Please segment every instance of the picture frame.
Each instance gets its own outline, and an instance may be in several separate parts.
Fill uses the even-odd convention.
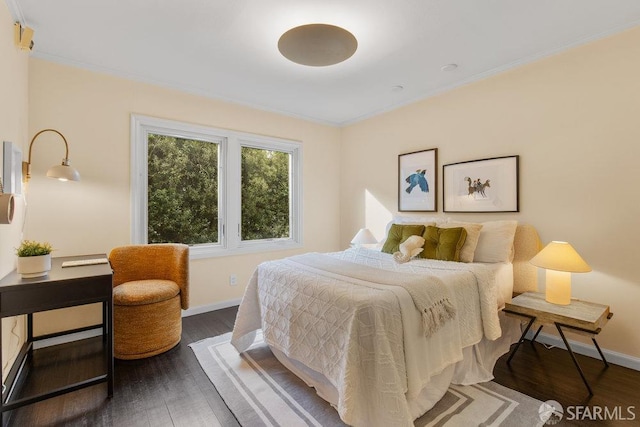
[[[498,157],[461,162],[443,165],[443,212],[519,212],[519,155],[510,156]]]
[[[22,194],[22,151],[18,146],[9,141],[3,141],[3,161],[2,178],[4,190],[5,193]]]
[[[438,189],[437,176],[438,169],[437,160],[437,148],[430,149],[401,154],[398,157],[398,211],[405,212],[437,212],[437,193]]]

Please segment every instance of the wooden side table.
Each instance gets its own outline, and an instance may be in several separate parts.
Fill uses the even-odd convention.
[[[613,315],[610,311],[609,306],[573,299],[569,305],[559,305],[550,303],[545,300],[544,294],[540,293],[527,292],[516,296],[510,303],[506,303],[503,311],[512,316],[529,318],[529,321],[516,346],[511,352],[507,362],[509,364],[520,345],[524,340],[531,326],[535,324],[539,326],[532,340],[534,342],[544,325],[555,325],[590,395],[594,394],[564,334],[563,328],[581,334],[590,336],[596,348],[606,367],[609,365],[594,336],[598,334]]]

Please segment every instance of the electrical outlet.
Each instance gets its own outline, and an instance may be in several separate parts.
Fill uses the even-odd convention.
[[[229,285],[232,286],[236,286],[237,284],[237,278],[235,274],[231,274],[229,277]]]

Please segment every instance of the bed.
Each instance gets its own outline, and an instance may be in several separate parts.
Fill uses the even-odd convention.
[[[455,262],[432,259],[414,259],[405,263],[397,263],[391,254],[372,249],[358,248],[327,254],[305,254],[261,264],[253,274],[238,311],[231,342],[241,354],[252,344],[257,330],[262,329],[265,341],[283,364],[317,391],[318,395],[332,404],[344,422],[350,425],[407,426],[433,406],[445,393],[450,384],[471,384],[491,380],[494,363],[520,337],[520,322],[502,315],[500,310],[513,294],[536,289],[536,269],[526,262],[541,248],[534,228],[509,221],[484,222],[470,240],[475,240],[476,257],[483,248],[484,258],[494,262]],[[454,223],[425,223],[424,226],[470,228],[466,223]],[[441,306],[443,302],[452,306],[456,315],[446,316]],[[512,231],[505,233],[503,226],[508,223]],[[502,246],[502,252],[496,250],[496,242]]]

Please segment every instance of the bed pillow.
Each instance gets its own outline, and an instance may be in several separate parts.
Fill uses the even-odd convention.
[[[467,233],[465,242],[460,252],[460,262],[470,263],[474,261],[474,256],[482,227],[482,224],[465,222],[450,222],[443,224],[437,224],[441,228],[450,228],[463,227]]]
[[[474,256],[474,262],[486,262],[490,263],[499,262],[512,262],[514,238],[517,226],[517,220],[504,220],[502,221],[491,221],[482,223],[482,227]]]
[[[447,261],[460,261],[460,252],[468,235],[464,227],[443,228],[432,226],[427,226],[422,236],[425,240],[424,249],[420,255],[423,258],[433,259]]]
[[[395,215],[392,220],[386,225],[385,230],[385,237],[378,243],[377,248],[379,251],[383,248],[392,225],[394,224],[411,225],[421,225],[425,226],[433,225],[437,225],[435,217],[417,216],[403,216]]]
[[[399,251],[399,245],[405,241],[409,237],[413,235],[422,235],[424,231],[424,225],[393,224],[392,224],[388,232],[387,237],[381,251],[387,253],[392,254]]]

